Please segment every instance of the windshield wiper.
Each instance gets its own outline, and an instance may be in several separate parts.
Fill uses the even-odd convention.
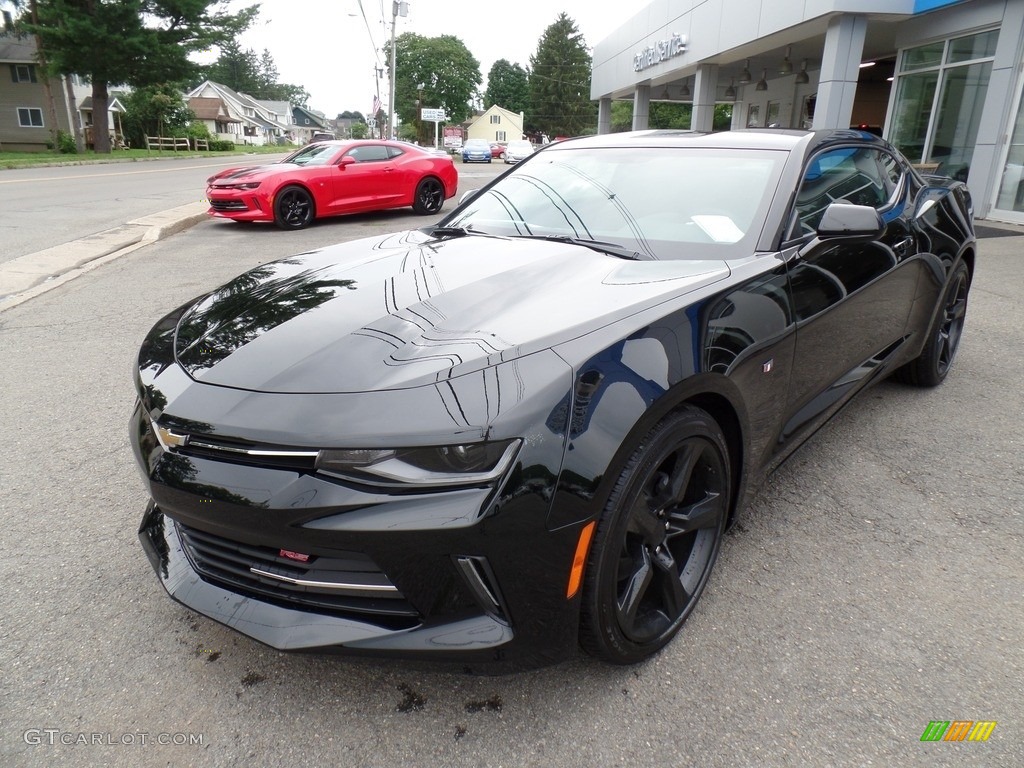
[[[642,260],[641,254],[613,243],[589,239],[577,238],[564,235],[520,235],[516,237],[571,244],[581,246],[622,259],[633,260]]]

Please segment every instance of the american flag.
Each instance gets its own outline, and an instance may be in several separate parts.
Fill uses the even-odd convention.
[[[371,117],[375,117],[381,109],[382,105],[379,96],[373,96],[373,104],[371,112]]]

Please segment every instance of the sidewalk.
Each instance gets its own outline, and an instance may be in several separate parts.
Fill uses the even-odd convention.
[[[91,270],[133,251],[193,226],[206,219],[208,206],[205,202],[195,202],[129,221],[124,225],[11,260],[0,265],[0,312],[20,304]]]

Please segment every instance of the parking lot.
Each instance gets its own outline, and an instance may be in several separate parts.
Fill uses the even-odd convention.
[[[926,392],[886,382],[867,392],[778,471],[727,538],[705,597],[677,639],[653,661],[616,669],[583,658],[551,668],[502,677],[473,677],[457,669],[279,653],[174,604],[160,586],[135,536],[147,498],[127,441],[127,420],[133,405],[132,364],[143,335],[165,312],[252,266],[323,245],[428,223],[404,210],[324,221],[298,233],[214,220],[137,251],[0,315],[0,577],[5,588],[0,626],[0,765],[660,766],[1024,766],[1024,405],[1019,368],[1024,309],[1024,240],[1020,235],[982,239],[964,339],[955,368],[943,386]],[[921,742],[922,731],[934,720],[996,721],[987,742]],[[468,190],[505,166],[459,166]]]

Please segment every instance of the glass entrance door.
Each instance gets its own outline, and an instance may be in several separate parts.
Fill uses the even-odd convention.
[[[1018,101],[1017,111],[1006,152],[1001,180],[991,216],[998,219],[1018,223],[1024,223],[1024,93],[1022,93]]]

